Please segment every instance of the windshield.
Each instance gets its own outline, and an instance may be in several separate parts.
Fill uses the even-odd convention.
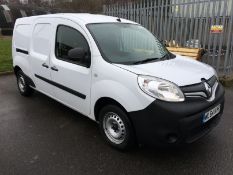
[[[103,57],[108,61],[113,63],[126,64],[132,64],[143,63],[147,61],[159,60],[165,57],[168,53],[168,52],[160,41],[152,34],[148,30],[143,27],[139,25],[134,24],[116,23],[104,23],[100,24],[88,24],[87,26],[92,35],[96,42],[100,50]]]

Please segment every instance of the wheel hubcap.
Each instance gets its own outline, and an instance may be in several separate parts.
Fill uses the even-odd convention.
[[[110,140],[111,141],[116,144],[120,144],[124,141],[126,132],[125,127],[125,126],[122,120],[116,113],[110,112],[104,116],[103,127],[104,125],[104,130],[106,135]]]
[[[19,75],[18,81],[18,85],[21,92],[24,92],[25,90],[25,88],[26,84],[24,79],[22,75]]]

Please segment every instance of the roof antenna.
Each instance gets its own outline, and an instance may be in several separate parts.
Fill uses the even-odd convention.
[[[118,16],[117,21],[120,22],[121,22],[121,20]]]

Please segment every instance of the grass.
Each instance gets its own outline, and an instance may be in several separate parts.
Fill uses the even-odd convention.
[[[0,35],[0,73],[2,72],[6,72],[14,70],[12,68],[12,62],[11,45],[11,37],[1,37]]]

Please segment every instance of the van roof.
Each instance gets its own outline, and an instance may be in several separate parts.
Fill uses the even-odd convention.
[[[35,16],[29,17],[21,18],[16,22],[21,23],[21,22],[26,23],[30,23],[36,19],[41,18],[63,18],[70,19],[70,20],[82,22],[83,24],[96,23],[108,23],[117,22],[118,17],[115,17],[103,15],[98,14],[80,13],[61,13],[59,14],[51,14]],[[121,18],[121,22],[124,23],[132,23],[136,24],[132,21],[131,21],[124,19]]]

